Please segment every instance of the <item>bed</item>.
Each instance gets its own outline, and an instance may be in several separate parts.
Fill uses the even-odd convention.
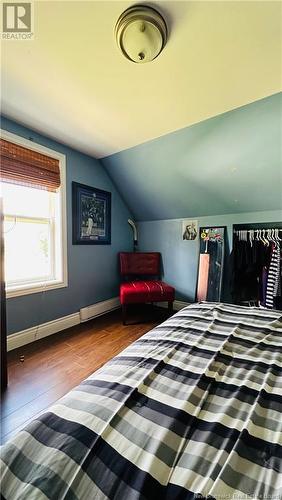
[[[20,432],[2,448],[2,497],[7,500],[68,499],[166,500],[212,499],[278,499],[282,497],[282,325],[281,312],[216,303],[200,303],[188,306],[135,342],[78,386]]]

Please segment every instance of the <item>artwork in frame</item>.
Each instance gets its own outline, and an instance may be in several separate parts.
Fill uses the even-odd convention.
[[[194,241],[198,239],[198,222],[199,221],[195,220],[186,219],[182,221],[182,239],[185,241]]]
[[[72,184],[72,207],[73,229],[73,244],[111,244],[111,193],[100,189],[74,182]]]

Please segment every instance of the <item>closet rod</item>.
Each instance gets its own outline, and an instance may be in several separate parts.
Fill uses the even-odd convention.
[[[270,231],[275,230],[282,231],[282,229],[281,228],[273,227],[267,227],[269,228],[264,228],[250,229],[246,229],[234,230],[233,232],[237,234],[242,233],[240,232],[245,231],[249,233],[251,232],[260,231]]]
[[[282,229],[282,221],[274,221],[270,222],[261,222],[263,223],[258,222],[238,224],[233,224],[233,233],[237,230],[245,230],[270,229]]]

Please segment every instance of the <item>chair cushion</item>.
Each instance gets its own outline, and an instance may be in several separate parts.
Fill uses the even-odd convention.
[[[175,289],[171,286],[162,281],[144,280],[140,281],[133,281],[120,284],[120,298],[121,304],[136,303],[152,302],[173,301],[175,297]]]

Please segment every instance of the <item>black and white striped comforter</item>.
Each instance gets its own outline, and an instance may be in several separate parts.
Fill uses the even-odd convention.
[[[187,307],[134,343],[77,387],[2,448],[2,495],[6,500],[60,499],[94,499],[143,500],[191,499],[209,496],[218,499],[277,499],[282,497],[282,415],[282,384],[281,369],[282,323],[278,312],[219,304],[203,303]]]

